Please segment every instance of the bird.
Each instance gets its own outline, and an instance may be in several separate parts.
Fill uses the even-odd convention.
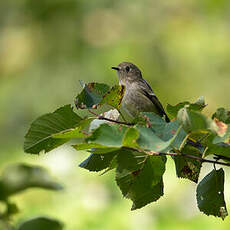
[[[122,100],[121,106],[129,116],[135,118],[141,112],[153,112],[164,118],[166,122],[171,122],[165,111],[162,105],[153,91],[151,87],[143,77],[141,72],[139,68],[135,65],[129,62],[123,62],[116,66],[111,69],[116,70],[119,80],[119,84],[125,86],[125,93]]]

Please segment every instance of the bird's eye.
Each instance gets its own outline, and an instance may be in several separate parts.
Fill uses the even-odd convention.
[[[125,70],[126,68],[126,72],[129,72],[130,71],[130,67],[128,66],[126,66]]]

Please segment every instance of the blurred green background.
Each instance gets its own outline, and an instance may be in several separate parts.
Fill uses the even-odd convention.
[[[118,229],[122,230],[179,229],[229,229],[230,216],[224,222],[219,219],[201,214],[196,206],[195,193],[196,186],[188,181],[176,179],[173,162],[169,159],[165,177],[165,196],[158,201],[140,210],[130,212],[131,202],[123,198],[115,184],[113,171],[103,176],[78,168],[78,164],[88,155],[84,152],[77,152],[68,146],[59,148],[45,155],[35,156],[23,153],[23,137],[31,122],[40,115],[50,112],[65,104],[73,103],[74,98],[80,90],[79,80],[102,82],[112,85],[117,83],[117,77],[110,67],[125,61],[133,62],[142,70],[144,78],[149,82],[164,105],[168,103],[173,104],[186,100],[193,101],[201,95],[205,97],[209,106],[204,110],[208,116],[221,106],[229,108],[230,64],[230,2],[226,0],[176,0],[172,1],[136,0],[95,0],[91,1],[79,0],[8,0],[0,2],[0,161],[0,171],[13,162],[24,162],[45,166],[65,186],[65,190],[57,193],[44,191],[40,189],[30,190],[13,198],[22,211],[13,219],[17,223],[27,218],[39,215],[47,215],[63,221],[67,230],[85,230]],[[226,202],[230,204],[230,182],[226,180]],[[210,165],[202,168],[202,175],[210,171]],[[229,169],[226,170],[229,178]]]

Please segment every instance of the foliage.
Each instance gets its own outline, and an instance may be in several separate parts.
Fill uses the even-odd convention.
[[[219,170],[212,170],[209,174],[205,176],[198,186],[197,189],[197,198],[198,206],[200,210],[208,215],[212,215],[221,217],[223,219],[228,215],[224,198],[224,171],[221,167]]]
[[[74,137],[80,137],[84,135],[78,131],[81,129],[81,125],[80,121],[82,120],[79,116],[72,111],[71,107],[67,105],[62,108],[58,109],[53,113],[44,115],[34,122],[31,127],[26,136],[26,140],[24,144],[24,150],[33,153],[37,153],[38,149],[40,153],[43,149],[46,152],[51,150],[56,147],[60,146],[69,140],[65,135],[61,138],[55,137],[55,134],[64,134],[62,133],[64,130],[64,133],[74,130]]]
[[[20,225],[21,226],[17,229],[20,230],[32,230],[30,229],[37,230],[47,229],[52,230],[62,230],[63,228],[62,224],[59,221],[45,217],[38,217],[27,221]]]
[[[31,166],[26,164],[20,163],[21,164],[16,164],[8,166],[3,172],[0,178],[0,199],[3,204],[5,204],[5,210],[0,211],[0,227],[2,222],[6,226],[8,230],[13,229],[8,222],[11,220],[12,216],[18,213],[19,210],[16,204],[11,202],[10,199],[12,196],[31,188],[39,188],[51,190],[56,191],[62,189],[63,187],[53,179],[46,169],[38,166]],[[23,230],[30,229],[47,229],[58,230],[62,230],[62,225],[59,221],[52,219],[47,218],[49,217],[39,217],[32,220],[26,221],[17,229]]]
[[[140,208],[160,198],[163,194],[163,179],[167,155],[172,156],[175,162],[177,176],[198,183],[200,171],[204,163],[212,163],[230,166],[230,163],[222,162],[230,159],[229,131],[228,127],[230,116],[229,112],[223,109],[218,109],[211,119],[201,113],[205,106],[203,97],[199,98],[195,103],[183,102],[174,106],[168,105],[168,111],[174,119],[168,124],[164,119],[153,113],[143,113],[131,123],[119,120],[113,120],[102,115],[98,115],[91,111],[105,104],[119,110],[121,102],[125,89],[119,86],[110,87],[104,84],[95,83],[83,84],[83,91],[76,97],[75,104],[78,109],[88,109],[94,116],[81,117],[76,114],[70,104],[62,107],[52,113],[40,117],[33,122],[25,138],[25,152],[36,154],[43,150],[47,152],[70,140],[74,141],[75,138],[79,138],[78,143],[71,145],[77,150],[85,150],[91,153],[89,157],[79,165],[90,171],[101,171],[106,172],[116,168],[116,182],[124,197],[131,199],[133,203],[132,210]],[[206,214],[225,218],[227,214],[224,198],[224,169],[216,170],[215,166],[213,171],[202,179],[197,188],[197,199],[199,209]],[[89,122],[102,121],[92,128]],[[206,159],[207,155],[214,159]],[[69,134],[67,138],[65,133]]]

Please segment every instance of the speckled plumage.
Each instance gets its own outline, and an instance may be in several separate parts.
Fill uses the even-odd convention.
[[[142,77],[141,72],[138,67],[131,63],[127,62],[122,62],[116,67],[111,67],[116,70],[119,78],[119,84],[124,85],[126,89],[125,90],[125,94],[122,100],[122,106],[130,115],[134,117],[140,112],[154,112],[159,115],[166,118],[164,119],[168,122],[170,121],[163,108],[160,102],[149,85]]]

